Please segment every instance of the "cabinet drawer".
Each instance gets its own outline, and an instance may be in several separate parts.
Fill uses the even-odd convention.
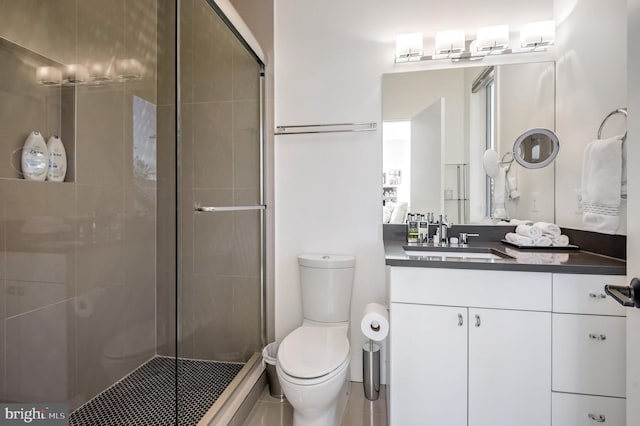
[[[582,426],[589,425],[622,426],[626,426],[626,400],[621,398],[598,397],[594,396],[557,393],[554,392],[552,396],[552,426]]]
[[[551,274],[526,272],[467,270],[424,268],[392,267],[390,273],[390,302],[442,305],[465,306],[504,309],[545,311],[551,311]]]
[[[622,317],[557,314],[553,313],[552,318],[552,363],[553,367],[552,382],[553,391],[581,393],[619,397],[625,397],[626,341],[626,318]]]
[[[609,296],[605,294],[604,288],[605,284],[626,285],[626,276],[595,275],[553,274],[553,311],[556,312],[622,316],[626,315],[624,307],[618,303]]]

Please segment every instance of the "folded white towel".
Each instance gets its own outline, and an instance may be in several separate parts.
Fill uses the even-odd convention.
[[[552,242],[553,246],[564,247],[568,246],[569,244],[569,237],[565,235],[560,235],[552,238]]]
[[[554,237],[559,236],[561,235],[561,231],[560,227],[552,223],[544,222],[537,222],[533,224],[533,226],[541,230],[543,234]]]
[[[586,230],[614,234],[619,226],[619,209],[621,201],[622,173],[622,136],[620,135],[612,138],[592,141],[585,148],[583,161],[582,182],[583,224]]]
[[[521,235],[514,233],[508,233],[505,235],[505,239],[510,242],[516,244],[520,246],[532,246],[534,245],[534,241],[532,238]]]
[[[536,239],[535,238],[534,245],[536,246],[545,247],[552,246],[552,239],[547,236],[542,236]]]
[[[527,225],[518,225],[515,231],[517,234],[531,238],[535,240],[541,237],[542,235],[542,231],[538,228],[533,226]]]

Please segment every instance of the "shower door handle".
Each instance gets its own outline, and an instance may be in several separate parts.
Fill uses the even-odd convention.
[[[201,206],[195,205],[195,211],[200,212],[210,212],[233,211],[237,211],[258,210],[266,210],[266,205],[237,206]]]

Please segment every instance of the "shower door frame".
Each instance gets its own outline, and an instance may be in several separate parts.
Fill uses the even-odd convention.
[[[181,209],[182,197],[181,189],[182,177],[182,163],[183,159],[181,155],[182,133],[181,108],[182,104],[181,87],[181,26],[180,21],[181,2],[186,0],[175,0],[176,13],[175,20],[175,86],[176,106],[174,119],[176,124],[175,145],[175,221],[176,255],[175,280],[175,345],[174,349],[175,387],[175,417],[178,424],[180,411],[179,396],[180,377],[179,373],[180,345],[182,337],[181,321],[183,312],[181,300],[182,276],[182,239],[181,224],[183,213]],[[258,130],[259,144],[259,204],[252,206],[229,206],[219,210],[233,211],[238,210],[260,210],[260,234],[259,238],[260,258],[259,284],[260,288],[260,340],[263,348],[268,341],[266,276],[267,272],[265,263],[267,242],[266,237],[267,221],[266,223],[265,176],[265,64],[223,11],[213,0],[205,0],[212,9],[257,63],[259,67],[259,96],[258,100],[259,116]],[[194,209],[204,212],[213,211],[204,207],[194,206]]]

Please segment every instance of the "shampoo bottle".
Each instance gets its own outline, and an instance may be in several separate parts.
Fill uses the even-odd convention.
[[[410,243],[417,243],[418,241],[418,223],[416,219],[414,214],[410,214],[408,218],[408,225],[407,242]]]
[[[428,243],[429,237],[429,224],[426,219],[425,215],[421,215],[420,218],[418,225],[418,229],[420,237],[420,243]]]
[[[23,146],[21,158],[21,168],[24,179],[29,180],[44,181],[47,176],[48,166],[48,151],[43,136],[37,131],[32,131],[26,140]]]
[[[47,147],[49,159],[48,164],[47,180],[57,182],[63,182],[65,178],[67,167],[67,162],[65,149],[61,139],[55,135],[50,137],[47,143]]]

